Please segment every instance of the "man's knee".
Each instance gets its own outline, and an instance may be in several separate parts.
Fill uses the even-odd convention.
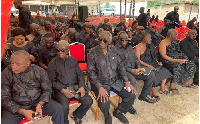
[[[102,100],[102,102],[99,100],[98,104],[100,108],[102,111],[105,110],[109,109],[110,105],[110,100],[109,100],[105,102]]]
[[[151,80],[149,79],[153,80],[155,78],[155,74],[156,73],[152,72],[147,76],[147,80]]]

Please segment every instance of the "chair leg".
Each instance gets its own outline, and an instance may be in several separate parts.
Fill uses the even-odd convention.
[[[95,99],[96,105],[96,111],[92,105],[90,108],[92,111],[95,117],[95,120],[99,120],[99,108],[97,99],[95,97],[93,92],[90,92],[90,93],[93,97]]]

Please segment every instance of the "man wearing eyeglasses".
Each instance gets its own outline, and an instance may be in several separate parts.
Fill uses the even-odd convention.
[[[57,51],[56,47],[57,43],[54,43],[55,39],[54,40],[54,35],[51,33],[47,33],[43,36],[44,38],[44,42],[45,42],[40,48],[38,51],[39,52],[38,56],[39,62],[39,66],[46,70],[48,69],[48,65],[51,60],[57,56]]]
[[[145,28],[142,26],[137,26],[137,33],[133,36],[131,41],[132,45],[132,47],[136,46],[138,44],[142,41],[142,37],[141,39],[143,33],[145,32]]]
[[[97,98],[99,107],[104,115],[106,124],[112,124],[112,118],[109,112],[110,106],[110,102],[109,98],[110,94],[110,90],[114,91],[117,94],[122,98],[122,101],[114,111],[112,115],[119,119],[122,123],[127,124],[129,124],[129,122],[125,116],[121,113],[127,113],[129,109],[132,106],[135,99],[136,90],[135,89],[130,83],[127,76],[125,69],[121,60],[117,54],[117,52],[110,46],[108,46],[112,40],[112,35],[107,31],[103,31],[103,33],[102,31],[98,40],[99,41],[98,45],[90,50],[89,55],[87,66],[87,71],[91,84],[91,88],[94,92]]]
[[[176,6],[174,7],[174,11],[169,12],[164,19],[169,19],[170,21],[170,27],[174,29],[175,29],[176,26],[178,28],[183,26],[180,24],[178,10],[180,9],[178,8],[180,7]]]
[[[48,71],[49,77],[53,85],[54,97],[54,99],[64,107],[65,119],[65,124],[69,124],[68,118],[69,110],[69,104],[70,100],[75,98],[82,104],[72,113],[71,117],[75,120],[75,124],[81,124],[83,120],[81,120],[86,113],[89,109],[93,102],[91,98],[88,94],[87,91],[88,91],[86,86],[85,85],[84,76],[79,66],[77,61],[73,58],[69,56],[68,57],[69,49],[69,44],[66,40],[62,40],[58,43],[57,50],[57,54],[58,56],[53,59],[49,64],[48,67]]]
[[[160,36],[156,30],[157,28],[156,24],[152,24],[150,27],[150,31],[149,34],[151,35],[152,43],[153,43],[155,47],[157,47],[161,41],[161,37]]]
[[[153,100],[148,97],[148,95],[150,95],[153,83],[154,77],[155,79],[155,75],[152,71],[149,75],[143,75],[142,72],[142,67],[141,69],[140,64],[138,58],[136,56],[132,47],[128,45],[128,34],[127,36],[126,32],[122,32],[119,36],[119,40],[117,45],[115,47],[116,51],[118,51],[118,54],[123,62],[127,73],[128,78],[133,86],[135,86],[136,82],[136,79],[143,80],[144,80],[144,85],[141,93],[139,97],[140,100],[145,101],[149,103],[154,103],[157,102]],[[131,111],[136,110],[132,107],[128,109],[130,109]]]

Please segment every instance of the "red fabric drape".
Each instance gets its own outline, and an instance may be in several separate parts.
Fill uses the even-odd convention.
[[[10,15],[11,7],[13,0],[1,0],[1,54],[2,54],[4,46],[6,35],[8,28],[9,21]]]

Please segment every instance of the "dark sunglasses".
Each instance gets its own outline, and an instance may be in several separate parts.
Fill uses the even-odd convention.
[[[62,50],[58,49],[57,48],[57,52],[63,52],[63,53],[67,51],[66,49],[60,49]]]
[[[98,41],[103,41],[105,43],[109,42],[108,41],[104,39],[98,38]]]
[[[128,39],[122,39],[124,38],[120,39],[122,41],[128,41]]]
[[[156,28],[156,26],[152,26],[152,28]]]

